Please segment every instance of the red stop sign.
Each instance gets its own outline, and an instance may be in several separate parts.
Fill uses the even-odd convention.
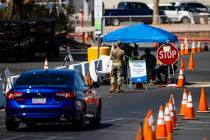
[[[179,56],[179,52],[177,48],[172,44],[162,44],[164,45],[160,45],[162,46],[158,48],[157,53],[157,57],[159,61],[163,64],[169,65],[173,64],[178,60]]]

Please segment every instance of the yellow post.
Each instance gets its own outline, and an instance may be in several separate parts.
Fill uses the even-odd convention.
[[[93,46],[89,48],[88,49],[88,62],[89,64],[91,60],[95,60],[98,59],[98,47],[97,46]],[[110,54],[110,47],[101,47],[100,50],[100,55],[105,55],[109,56]]]

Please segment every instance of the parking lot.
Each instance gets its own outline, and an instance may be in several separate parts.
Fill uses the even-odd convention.
[[[176,104],[177,112],[179,112],[182,98],[183,89],[178,89],[172,86],[168,87],[158,87],[153,85],[147,90],[143,89],[137,90],[128,90],[123,93],[117,93],[109,94],[108,91],[109,86],[102,86],[99,88],[97,90],[102,97],[103,102],[102,117],[102,124],[97,128],[92,127],[88,125],[85,131],[78,131],[73,128],[71,124],[68,125],[64,124],[60,125],[56,124],[50,124],[46,125],[40,124],[36,127],[26,127],[22,123],[20,130],[16,132],[8,132],[5,127],[4,122],[4,112],[5,111],[1,110],[0,121],[0,138],[4,140],[17,139],[75,139],[82,140],[95,139],[97,136],[101,140],[110,139],[123,140],[134,139],[140,122],[142,122],[145,116],[148,109],[152,109],[154,114],[154,119],[157,123],[157,118],[158,110],[160,105],[164,105],[169,98],[170,94],[174,94]],[[192,71],[186,71],[187,82],[195,84],[187,85],[188,86],[193,95],[193,104],[196,112],[198,108],[201,86],[206,86],[206,93],[208,102],[210,102],[210,94],[208,94],[210,91],[209,66],[209,52],[202,52],[204,53],[196,54],[195,57],[196,69]],[[196,113],[195,117],[199,120],[191,121],[182,120],[182,117],[178,117],[179,124],[173,134],[173,139],[184,139],[199,140],[205,137],[210,138],[210,121],[210,114],[200,114]],[[21,70],[16,67],[11,63],[6,66],[13,68],[11,72],[18,73],[25,70],[29,68],[29,63],[22,63]],[[58,62],[49,62],[49,65],[53,67],[59,65],[62,61]],[[37,64],[32,67],[37,68],[43,67],[43,62],[37,62]],[[185,64],[187,65],[190,56],[184,56]],[[5,66],[3,63],[1,67]]]

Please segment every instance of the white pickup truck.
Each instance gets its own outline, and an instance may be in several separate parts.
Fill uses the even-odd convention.
[[[173,22],[188,23],[193,23],[195,22],[195,18],[202,15],[206,15],[206,16],[208,20],[208,15],[209,15],[207,7],[206,8],[203,4],[196,2],[174,2],[176,3],[171,3],[171,5],[163,6],[160,5],[160,9],[164,11],[167,17],[169,22]]]

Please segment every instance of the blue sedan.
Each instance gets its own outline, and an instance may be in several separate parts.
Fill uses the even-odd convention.
[[[8,131],[14,131],[18,129],[20,122],[24,122],[29,126],[33,126],[38,123],[65,122],[72,122],[76,128],[83,129],[85,125],[87,120],[94,125],[99,125],[101,120],[101,111],[102,103],[101,98],[96,92],[93,88],[87,87],[86,83],[83,77],[80,72],[73,70],[60,70],[50,69],[48,70],[34,70],[23,73],[17,80],[15,84],[10,91],[6,94],[6,109],[5,107],[6,115],[6,127]]]

